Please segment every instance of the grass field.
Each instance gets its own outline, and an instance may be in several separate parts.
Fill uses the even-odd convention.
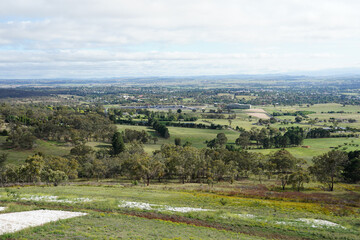
[[[6,148],[3,144],[7,141],[5,136],[0,136],[0,153],[7,153],[8,155],[8,163],[16,164],[20,164],[23,163],[28,156],[38,152],[41,152],[47,155],[54,155],[61,156],[69,154],[72,147],[66,144],[49,141],[37,140],[36,143],[35,147],[31,150],[10,149]]]
[[[260,107],[262,108],[266,111],[270,113],[274,112],[275,111],[291,112],[300,111],[313,111],[317,113],[325,112],[330,111],[342,111],[356,113],[360,110],[360,106],[354,105],[347,105],[344,107],[343,105],[335,103],[328,103],[326,104],[315,104],[311,106],[311,104],[308,108],[306,105],[300,105],[302,106],[297,105],[291,106],[275,106],[275,107],[271,105]]]
[[[349,127],[360,128],[360,114],[357,112],[360,112],[360,106],[354,105],[348,105],[344,106],[340,104],[332,103],[326,104],[317,104],[307,107],[306,105],[300,106],[297,105],[293,106],[267,106],[263,107],[264,110],[271,114],[274,112],[278,112],[280,111],[284,112],[307,111],[312,111],[316,113],[307,115],[312,119],[318,118],[320,120],[329,120],[329,118],[342,119],[354,119],[357,121],[353,123],[339,123],[338,126],[343,127]],[[280,116],[276,118],[283,119],[294,119],[294,116]],[[316,125],[332,126],[332,123],[328,122],[329,123],[319,123]],[[327,113],[330,111],[338,112],[340,111],[344,111],[344,113]]]
[[[231,126],[232,128],[236,128],[236,126],[241,127],[247,130],[249,130],[254,127],[259,128],[261,128],[261,126],[255,125],[253,124],[257,122],[257,118],[249,118],[249,116],[244,114],[244,115],[237,116],[237,118],[235,119],[231,119]],[[208,125],[210,124],[208,122],[212,123],[216,125],[218,124],[221,125],[226,125],[230,126],[229,120],[227,119],[200,119],[195,123],[200,123]]]
[[[359,150],[359,146],[353,146],[353,144],[360,144],[360,138],[323,138],[319,139],[305,139],[302,146],[309,146],[309,148],[300,147],[296,147],[286,148],[291,154],[298,158],[303,158],[309,162],[312,158],[312,157],[320,155],[338,147],[339,150],[352,151]],[[279,149],[255,149],[249,151],[259,152],[265,154],[275,151]]]
[[[151,153],[152,151],[160,149],[161,145],[167,143],[173,144],[176,137],[181,138],[183,143],[190,141],[193,145],[195,147],[201,148],[206,147],[205,140],[210,140],[216,137],[217,133],[224,132],[228,139],[228,144],[234,144],[240,133],[229,130],[221,130],[201,129],[191,128],[169,127],[169,131],[171,136],[169,139],[164,139],[159,137],[159,141],[155,144],[144,144],[144,148],[146,152]],[[310,146],[307,148],[300,146],[287,148],[288,151],[298,158],[303,158],[309,162],[313,157],[324,153],[336,148],[340,150],[350,151],[359,150],[358,143],[360,146],[360,138],[320,138],[316,139],[305,139],[302,146]],[[117,125],[120,132],[123,131],[127,128],[139,130],[139,131],[144,130],[155,137],[157,135],[153,129],[143,126]],[[267,154],[278,150],[279,149],[250,149],[250,151],[264,153],[262,154]]]
[[[173,183],[150,185],[150,187],[132,186],[128,184],[112,183],[111,185],[104,183],[96,186],[92,183],[85,182],[80,186],[76,185],[52,187],[39,187],[33,186],[7,189],[0,188],[0,205],[7,207],[6,212],[22,211],[37,209],[50,209],[80,211],[90,213],[86,216],[47,224],[39,227],[23,230],[17,233],[3,235],[3,239],[107,239],[116,239],[120,238],[129,239],[359,239],[360,214],[358,206],[360,200],[350,200],[339,186],[334,194],[323,193],[318,195],[316,189],[303,193],[295,194],[270,190],[273,182],[260,186],[249,180],[232,184],[224,183],[215,184],[214,187],[198,184],[177,184]],[[353,190],[352,199],[359,195],[360,186],[347,186]],[[57,196],[59,201],[50,202],[45,199],[50,196]],[[175,209],[202,208],[202,211],[194,210],[183,212]],[[143,204],[154,204],[152,208],[141,209]],[[313,202],[305,202],[310,196],[315,198]],[[139,204],[133,208],[123,203]],[[12,195],[6,194],[12,191]]]
[[[205,141],[215,138],[217,134],[222,132],[226,134],[229,142],[234,142],[239,135],[237,132],[230,130],[222,130],[204,129],[190,128],[172,127],[168,127],[170,135],[170,139],[166,139],[158,137],[159,141],[155,144],[149,143],[151,144],[144,144],[144,148],[146,152],[150,152],[160,149],[161,145],[167,143],[174,143],[174,138],[181,138],[183,144],[187,141],[191,142],[193,147],[201,148],[206,147]],[[124,131],[126,128],[133,129],[140,131],[144,130],[148,132],[151,136],[157,136],[156,132],[151,128],[144,126],[119,125],[117,126],[119,131]]]

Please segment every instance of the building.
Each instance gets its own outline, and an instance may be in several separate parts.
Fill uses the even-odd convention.
[[[239,104],[235,103],[233,104],[228,104],[226,107],[226,108],[231,109],[251,109],[251,105],[249,104]]]

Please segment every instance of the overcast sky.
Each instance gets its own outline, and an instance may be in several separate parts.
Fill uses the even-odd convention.
[[[360,0],[100,0],[0,0],[0,78],[72,78],[139,76],[178,76],[193,75],[281,73],[339,68],[360,68]]]

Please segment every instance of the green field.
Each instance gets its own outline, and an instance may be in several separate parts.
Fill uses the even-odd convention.
[[[183,143],[190,141],[194,147],[201,148],[206,147],[205,140],[210,140],[216,137],[217,133],[224,132],[228,139],[228,144],[234,144],[236,139],[239,135],[239,133],[231,130],[221,130],[201,129],[191,128],[169,127],[169,131],[171,136],[169,139],[164,139],[159,137],[159,141],[155,144],[152,143],[143,145],[146,152],[151,153],[152,151],[160,149],[161,145],[167,143],[173,144],[175,138],[180,137]],[[319,138],[317,139],[304,139],[303,145],[298,147],[291,147],[286,149],[296,157],[306,159],[309,163],[313,156],[314,157],[322,154],[338,147],[339,150],[352,151],[357,150],[360,148],[354,145],[360,144],[360,138]],[[117,125],[120,132],[123,131],[127,128],[141,131],[144,130],[155,137],[157,135],[153,129],[143,126]],[[265,154],[279,150],[277,149],[250,149],[250,151],[259,152]],[[309,146],[308,148],[302,147],[303,146]]]
[[[284,112],[289,111],[287,112],[304,111],[313,111],[318,113],[330,111],[340,111],[351,112],[355,113],[359,111],[360,111],[360,106],[352,105],[346,105],[344,108],[342,104],[332,103],[328,103],[326,104],[315,104],[311,106],[311,104],[308,108],[306,105],[300,105],[302,106],[297,105],[291,106],[275,106],[270,105],[259,107],[270,113],[274,112],[275,111],[280,111],[280,110]]]
[[[307,111],[312,111],[317,112],[307,116],[312,119],[318,118],[316,119],[321,120],[329,120],[329,118],[342,119],[354,119],[357,121],[353,123],[339,123],[338,126],[343,127],[347,127],[360,128],[360,113],[360,106],[354,105],[346,105],[344,106],[340,104],[332,103],[326,104],[317,104],[307,107],[306,105],[300,106],[297,105],[293,106],[268,106],[262,107],[264,110],[271,114],[274,112],[280,112],[280,111],[284,112]],[[329,122],[328,123],[320,122],[315,125],[322,126],[332,126],[333,124]],[[294,116],[279,116],[278,119],[294,119]],[[336,113],[339,111],[344,111],[344,113]],[[334,111],[335,113],[327,113],[330,111]],[[300,127],[303,124],[299,124]]]
[[[52,155],[63,156],[69,154],[72,147],[73,146],[63,143],[59,143],[52,141],[37,140],[34,148],[30,150],[13,149],[9,149],[4,146],[7,137],[3,136],[0,136],[0,153],[7,153],[8,155],[8,163],[16,164],[20,164],[23,163],[28,156],[38,152],[41,152],[47,155]]]
[[[3,239],[102,239],[116,239],[120,238],[131,239],[359,239],[360,212],[357,207],[347,204],[344,200],[347,194],[339,185],[334,195],[322,194],[319,202],[305,202],[307,194],[316,194],[316,190],[302,195],[294,201],[292,195],[282,195],[281,199],[276,197],[262,198],[262,194],[274,192],[263,187],[259,188],[250,180],[242,182],[237,182],[232,185],[225,183],[217,184],[212,187],[200,184],[159,184],[148,187],[134,186],[127,184],[106,184],[95,186],[91,183],[84,183],[80,186],[36,187],[11,188],[12,195],[8,195],[4,188],[0,188],[0,205],[8,207],[5,212],[9,212],[39,209],[58,209],[88,212],[87,216],[50,223],[43,226],[23,230],[17,233],[3,235]],[[79,201],[75,203],[48,202],[45,196],[57,196],[59,200]],[[128,202],[140,204],[154,204],[152,208],[145,209],[129,207]],[[328,227],[311,223],[314,219],[330,222],[337,225]],[[203,211],[194,210],[187,212],[178,211],[174,208],[182,209],[197,208]],[[44,197],[40,200],[30,200],[31,196]],[[327,204],[325,199],[332,199],[333,204]],[[86,203],[76,198],[87,198]],[[271,188],[272,182],[268,182],[267,188]]]
[[[352,151],[359,150],[359,146],[353,146],[353,144],[360,144],[360,138],[320,138],[316,139],[305,139],[302,146],[309,146],[309,148],[300,147],[296,147],[286,148],[291,154],[298,158],[303,158],[309,162],[312,158],[312,157],[320,155],[338,147],[339,150]],[[279,149],[254,149],[249,151],[259,152],[265,154],[275,151]]]
[[[144,144],[144,148],[146,152],[150,152],[160,149],[161,145],[167,143],[174,143],[174,138],[181,138],[183,144],[187,141],[191,142],[193,147],[201,148],[206,147],[205,141],[214,139],[218,133],[224,132],[228,138],[228,142],[235,142],[235,141],[239,134],[237,132],[230,130],[222,130],[204,129],[190,128],[172,127],[168,127],[170,135],[170,139],[166,139],[158,137],[159,141],[155,144],[149,143],[151,144]],[[123,131],[127,128],[130,129],[134,129],[140,131],[144,130],[148,132],[151,136],[157,136],[156,132],[151,128],[144,126],[119,125],[118,125],[117,126],[119,131]]]

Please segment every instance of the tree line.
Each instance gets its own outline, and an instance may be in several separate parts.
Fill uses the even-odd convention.
[[[276,179],[283,190],[289,185],[299,191],[303,188],[305,183],[315,179],[322,183],[327,190],[334,190],[334,184],[339,181],[356,182],[360,181],[360,151],[346,153],[337,149],[313,158],[313,165],[307,168],[304,160],[295,158],[287,151],[282,149],[266,155],[249,152],[245,150],[229,150],[225,148],[206,148],[200,149],[192,147],[187,144],[181,145],[166,144],[152,154],[148,154],[143,150],[142,145],[135,141],[125,147],[121,133],[115,133],[112,139],[112,146],[110,150],[101,150],[97,151],[86,145],[80,144],[71,149],[70,154],[64,157],[46,156],[40,153],[28,157],[23,165],[17,166],[11,164],[3,165],[4,161],[0,161],[1,183],[42,182],[57,184],[68,179],[83,178],[125,178],[148,185],[153,181],[161,182],[176,179],[182,183],[193,182],[212,184],[221,181],[233,181],[254,176],[262,183],[265,179]]]

